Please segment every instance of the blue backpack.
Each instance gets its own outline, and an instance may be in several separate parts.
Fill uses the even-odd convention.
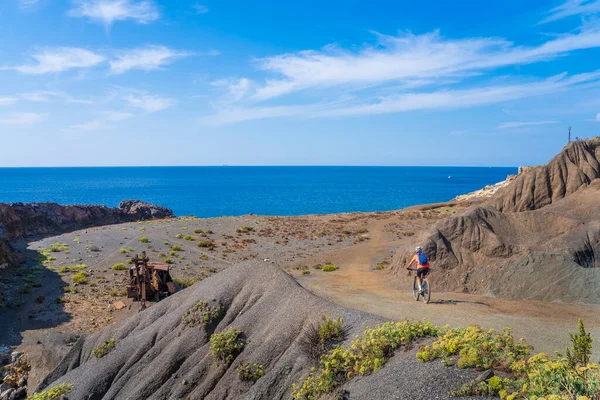
[[[428,260],[426,255],[422,253],[421,253],[419,254],[418,255],[419,264],[421,265],[426,265],[428,264]]]

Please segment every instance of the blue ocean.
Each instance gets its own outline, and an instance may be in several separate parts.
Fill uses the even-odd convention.
[[[137,199],[171,208],[178,216],[191,215],[202,217],[234,216],[252,213],[263,215],[293,215],[369,211],[383,211],[399,209],[418,204],[441,202],[503,180],[509,175],[517,172],[517,168],[457,167],[94,167],[90,168],[0,168],[0,202],[54,202],[62,204],[102,204],[115,207],[123,199]]]

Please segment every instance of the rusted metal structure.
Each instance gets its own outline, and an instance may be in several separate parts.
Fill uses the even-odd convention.
[[[140,302],[142,310],[146,308],[146,300],[151,300],[158,301],[165,297],[175,293],[178,289],[177,285],[170,276],[168,263],[161,263],[151,262],[144,251],[141,256],[137,255],[132,259],[133,264],[129,270],[129,284],[127,288],[127,293],[128,297]]]

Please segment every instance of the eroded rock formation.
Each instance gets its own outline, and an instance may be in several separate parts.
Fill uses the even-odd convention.
[[[10,241],[32,235],[43,235],[66,232],[89,227],[142,220],[169,218],[175,217],[172,211],[166,208],[152,205],[136,200],[122,201],[116,209],[98,205],[60,205],[53,203],[0,203],[0,266],[6,266],[12,263],[18,262],[18,255],[13,252]]]

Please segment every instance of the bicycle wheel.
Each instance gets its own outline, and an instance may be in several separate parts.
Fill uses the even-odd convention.
[[[427,303],[425,304],[429,303],[430,300],[431,290],[429,282],[426,278],[423,278],[423,283],[424,289],[422,295],[423,302]]]
[[[419,300],[420,292],[417,282],[417,277],[415,276],[413,281],[413,285],[412,289],[413,295],[414,300],[417,301]]]

